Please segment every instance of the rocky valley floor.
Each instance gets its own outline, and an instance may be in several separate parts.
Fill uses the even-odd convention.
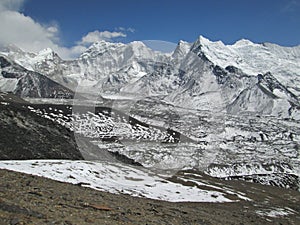
[[[295,224],[299,224],[300,220],[300,193],[296,191],[267,186],[239,181],[217,181],[234,189],[247,194],[252,200],[248,201],[241,200],[236,202],[226,203],[194,203],[190,202],[182,203],[174,203],[134,197],[122,194],[112,194],[95,190],[77,185],[59,182],[40,177],[4,170],[0,170],[0,224],[68,224],[66,225],[75,224]]]

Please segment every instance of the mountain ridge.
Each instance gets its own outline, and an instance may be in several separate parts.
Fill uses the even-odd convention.
[[[231,45],[226,45],[220,41],[213,42],[201,36],[193,43],[180,41],[172,54],[159,53],[150,49],[141,42],[132,42],[127,44],[102,41],[93,44],[75,60],[63,60],[55,53],[49,49],[42,51],[30,60],[26,60],[30,54],[24,54],[18,60],[16,54],[11,54],[11,58],[23,64],[29,64],[32,69],[75,91],[87,90],[100,94],[116,94],[120,95],[124,92],[146,97],[151,96],[165,96],[164,99],[175,105],[181,105],[198,109],[205,107],[213,111],[216,105],[218,109],[226,109],[230,113],[236,113],[240,111],[246,111],[291,117],[291,110],[298,111],[300,90],[300,46],[292,47],[284,47],[269,43],[257,44],[245,39],[240,40]],[[237,99],[241,92],[248,93],[243,99],[245,107],[240,102],[235,106],[231,105],[239,100]],[[274,77],[269,79],[263,79],[264,86],[262,88],[261,77]],[[279,110],[277,105],[285,105],[284,109]],[[277,83],[276,87],[271,86],[275,79]],[[298,113],[293,118],[299,118]],[[260,110],[263,106],[264,110]]]

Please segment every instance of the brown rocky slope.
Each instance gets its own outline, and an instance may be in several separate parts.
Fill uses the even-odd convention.
[[[293,224],[300,224],[300,193],[296,191],[238,181],[218,181],[239,191],[246,193],[253,201],[241,201],[230,203],[173,203],[142,198],[132,197],[128,195],[118,195],[98,191],[78,185],[74,185],[55,181],[40,177],[4,170],[0,170],[0,224],[64,224],[68,225],[73,224],[188,224]]]

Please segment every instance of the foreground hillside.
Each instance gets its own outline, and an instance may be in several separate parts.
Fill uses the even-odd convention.
[[[0,224],[119,224],[236,224],[299,224],[300,220],[299,207],[300,196],[299,192],[255,184],[231,181],[219,181],[236,189],[246,193],[254,201],[241,201],[229,203],[173,203],[142,198],[131,197],[123,194],[118,195],[97,191],[77,185],[68,184],[55,181],[44,178],[4,170],[0,170],[1,181],[0,186]]]
[[[66,159],[83,159],[83,158],[76,144],[73,134],[67,129],[60,125],[39,116],[29,110],[25,107],[26,102],[14,95],[0,92],[0,157],[1,160],[6,159],[43,159],[47,158]]]

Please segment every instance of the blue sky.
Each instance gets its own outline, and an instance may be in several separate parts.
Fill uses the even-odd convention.
[[[71,48],[79,44],[85,46],[94,40],[103,39],[113,41],[129,42],[135,40],[162,40],[176,43],[180,40],[194,42],[200,34],[211,40],[220,40],[227,44],[231,44],[242,38],[248,39],[254,42],[271,42],[286,46],[300,45],[300,0],[204,0],[187,0],[183,1],[175,0],[83,0],[0,0],[6,3],[6,10],[15,11],[24,17],[29,18],[36,24],[50,32],[49,36],[52,42],[60,47]],[[14,4],[8,2],[15,2]]]

